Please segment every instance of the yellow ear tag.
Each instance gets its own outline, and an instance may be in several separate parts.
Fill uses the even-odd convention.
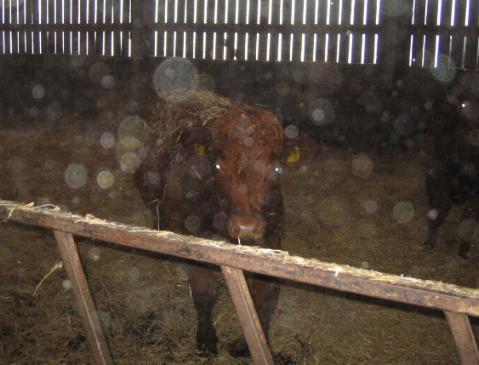
[[[205,145],[201,144],[196,144],[195,142],[194,147],[194,149],[197,155],[201,156],[205,156],[206,150],[206,149]]]
[[[293,150],[290,152],[289,153],[287,159],[287,163],[295,163],[299,161],[301,157],[301,153],[299,147],[295,146]]]

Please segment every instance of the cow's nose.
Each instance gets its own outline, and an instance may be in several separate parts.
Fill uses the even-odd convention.
[[[233,215],[229,220],[227,228],[229,234],[232,239],[249,240],[256,240],[260,239],[264,235],[265,227],[265,222],[263,219],[249,216],[245,216]]]

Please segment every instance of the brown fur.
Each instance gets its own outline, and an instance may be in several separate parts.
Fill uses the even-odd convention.
[[[218,234],[236,243],[240,239],[242,244],[253,244],[276,249],[280,249],[283,232],[283,204],[280,185],[281,169],[279,159],[283,138],[283,131],[280,123],[272,113],[260,107],[242,104],[228,106],[223,104],[225,111],[206,123],[198,122],[198,118],[188,114],[189,123],[175,119],[176,131],[165,139],[153,138],[155,145],[151,147],[144,162],[136,173],[137,185],[146,203],[155,200],[159,202],[160,228],[178,232],[209,237],[213,234]],[[201,265],[191,265],[189,276],[193,299],[198,313],[198,327],[197,338],[199,350],[206,353],[217,353],[217,339],[211,315],[218,293],[217,282],[210,267]],[[277,285],[263,277],[255,276],[250,279],[250,287],[261,322],[266,333],[278,300],[279,290]],[[230,351],[236,355],[247,355],[247,348],[244,340],[239,340]],[[196,218],[195,230],[185,223],[193,214]],[[196,148],[200,145],[204,147],[204,154],[198,154]],[[155,121],[146,121],[155,126]]]

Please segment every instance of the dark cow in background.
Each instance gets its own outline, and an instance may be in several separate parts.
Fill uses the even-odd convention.
[[[451,95],[448,100],[431,115],[429,129],[433,142],[431,158],[426,163],[425,180],[429,206],[428,217],[429,230],[425,244],[428,248],[435,246],[439,237],[438,231],[453,205],[465,205],[461,223],[459,227],[460,240],[458,254],[463,257],[467,257],[470,248],[470,244],[474,231],[474,219],[477,223],[479,212],[479,111],[478,103]]]
[[[238,104],[223,105],[224,111],[213,119],[203,118],[190,112],[175,117],[175,131],[166,137],[160,132],[155,133],[149,146],[146,158],[135,174],[136,182],[144,200],[158,218],[158,228],[209,238],[219,236],[232,242],[276,249],[280,249],[283,235],[283,201],[280,184],[281,167],[279,159],[283,141],[283,132],[281,124],[271,112],[257,106]],[[189,278],[194,302],[198,315],[197,346],[202,353],[217,353],[217,338],[212,319],[212,310],[218,295],[217,281],[212,268],[206,265],[192,264],[189,270]],[[271,317],[277,305],[279,286],[263,276],[255,275],[249,278],[249,285],[262,326],[267,337]],[[189,110],[202,100],[193,100],[202,94],[194,94],[182,101],[170,107],[179,111],[185,103],[184,109]],[[230,347],[232,355],[248,355],[245,339],[241,338]],[[155,125],[155,115],[146,116],[148,124]],[[170,108],[163,101],[157,100],[159,108]],[[215,95],[209,95],[208,100],[214,99]]]

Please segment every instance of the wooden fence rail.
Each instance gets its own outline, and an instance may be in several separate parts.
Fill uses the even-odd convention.
[[[479,364],[479,353],[468,316],[479,316],[479,291],[433,281],[427,281],[366,270],[290,255],[284,251],[234,245],[229,243],[176,234],[171,232],[153,230],[105,221],[91,216],[79,216],[61,212],[55,209],[48,209],[19,204],[14,202],[0,200],[0,222],[15,222],[42,227],[54,230],[68,275],[73,284],[75,299],[78,303],[91,349],[97,364],[109,364],[111,360],[84,276],[72,235],[76,235],[109,242],[120,245],[217,265],[221,267],[226,279],[255,364],[272,364],[270,351],[265,341],[249,292],[244,284],[243,270],[294,281],[361,295],[430,308],[442,310],[445,314],[454,337],[462,364]]]

